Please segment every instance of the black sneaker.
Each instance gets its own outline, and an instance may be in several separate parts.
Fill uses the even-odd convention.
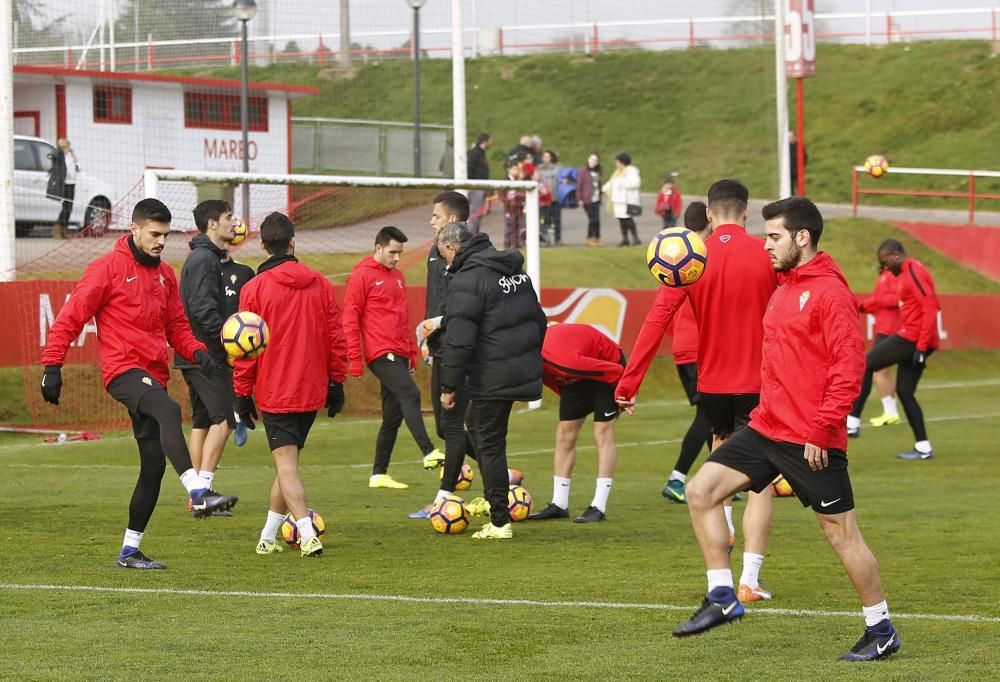
[[[674,637],[685,637],[701,633],[722,624],[737,621],[746,613],[733,588],[715,588],[706,596],[701,606],[692,616],[689,620],[677,626],[672,633]]]
[[[139,549],[133,548],[129,548],[131,551],[126,552],[126,548],[123,548],[117,561],[119,567],[128,569],[147,570],[160,570],[168,568],[165,564],[151,559],[142,553]]]
[[[586,523],[597,522],[605,520],[606,514],[593,506],[588,506],[588,508],[580,515],[573,520],[574,523]]]
[[[191,492],[191,507],[192,515],[196,518],[203,518],[213,515],[217,511],[228,511],[234,507],[238,500],[238,496],[233,496],[223,495],[213,490],[207,489],[196,490]]]
[[[561,518],[569,518],[569,511],[560,507],[551,502],[546,508],[538,512],[529,515],[527,520],[543,520]]]
[[[851,650],[840,656],[837,660],[846,661],[866,661],[884,659],[899,650],[901,643],[896,631],[889,620],[885,619],[873,627],[867,627],[861,637]]]

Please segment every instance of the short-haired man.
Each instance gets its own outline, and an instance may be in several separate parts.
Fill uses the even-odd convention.
[[[118,561],[120,567],[130,569],[165,569],[166,565],[148,558],[139,547],[157,502],[167,459],[172,463],[192,501],[192,514],[198,518],[233,508],[238,498],[215,493],[193,466],[182,429],[180,407],[165,391],[169,378],[168,343],[178,353],[195,362],[205,376],[215,374],[216,366],[205,347],[192,333],[183,310],[173,269],[160,259],[173,219],[167,207],[157,199],[147,198],[137,203],[133,209],[130,233],[117,239],[113,251],[90,264],[52,324],[41,360],[45,367],[40,388],[45,401],[58,406],[62,387],[61,370],[70,344],[78,337],[85,324],[96,317],[101,370],[106,391],[128,409],[140,457],[140,472],[129,507],[129,519]]]
[[[473,438],[492,520],[472,536],[477,539],[508,539],[512,537],[507,499],[508,483],[506,436],[513,402],[537,400],[541,395],[542,358],[541,351],[547,322],[529,277],[523,270],[523,256],[515,249],[496,251],[486,234],[473,235],[463,223],[449,223],[438,234],[438,247],[453,274],[448,284],[444,325],[446,333],[442,362],[440,401],[445,409],[455,409],[455,391],[467,385],[470,401],[467,420]]]
[[[407,236],[395,226],[387,226],[380,229],[375,238],[374,254],[359,261],[350,275],[344,295],[343,324],[347,342],[350,375],[360,379],[365,363],[379,381],[382,404],[382,422],[375,444],[375,458],[369,484],[370,488],[389,488],[400,489],[409,487],[389,476],[388,469],[399,428],[404,421],[422,453],[424,469],[437,468],[445,459],[444,453],[434,447],[427,433],[420,408],[420,391],[412,377],[418,357],[415,336],[409,322],[404,276],[397,267]]]
[[[852,661],[883,659],[898,650],[901,643],[890,621],[876,560],[858,529],[848,468],[845,420],[864,369],[864,352],[856,301],[836,263],[828,254],[816,251],[824,223],[818,208],[806,197],[793,197],[764,206],[766,248],[775,271],[783,273],[781,286],[773,293],[763,321],[765,352],[762,359],[760,404],[752,411],[750,423],[714,451],[690,483],[687,491],[692,523],[707,566],[708,594],[696,614],[673,630],[674,636],[683,638],[738,619],[745,613],[733,587],[726,545],[726,529],[721,508],[724,499],[739,490],[763,491],[780,472],[789,482],[804,505],[812,507],[826,537],[838,555],[861,600],[866,627],[861,639],[840,659]]]
[[[532,521],[568,517],[569,496],[572,472],[576,459],[576,444],[586,416],[593,415],[595,441],[598,453],[598,468],[594,498],[585,511],[574,519],[575,524],[605,521],[607,503],[611,491],[617,458],[614,430],[619,413],[613,392],[625,366],[625,356],[618,344],[590,324],[555,324],[547,330],[542,350],[543,366],[543,383],[560,396],[559,414],[554,455],[553,495],[550,504],[544,509],[529,516]]]
[[[483,132],[477,136],[476,142],[469,151],[467,157],[467,178],[471,180],[484,180],[490,178],[490,170],[487,156],[487,152],[492,144],[492,139],[489,133]],[[486,197],[489,191],[474,189],[469,191],[469,213],[468,220],[470,228],[475,234],[479,233]]]
[[[253,429],[258,405],[275,465],[276,474],[270,490],[268,512],[256,549],[257,554],[268,555],[284,551],[275,538],[286,514],[290,512],[300,534],[300,556],[320,557],[324,547],[316,534],[309,514],[305,490],[298,471],[299,458],[319,408],[325,405],[331,418],[343,409],[346,360],[346,346],[333,287],[323,275],[299,263],[295,255],[294,226],[287,216],[274,211],[266,217],[260,227],[261,246],[269,257],[259,266],[257,275],[244,287],[240,297],[240,309],[258,314],[269,326],[271,337],[266,353],[253,360],[236,360],[234,370],[235,410],[248,428]]]
[[[914,396],[928,358],[940,345],[937,327],[937,315],[940,310],[933,279],[924,265],[908,255],[900,241],[888,239],[879,247],[878,256],[881,265],[899,279],[899,300],[902,323],[898,331],[879,342],[868,353],[861,391],[847,420],[848,436],[860,437],[860,415],[871,391],[873,372],[897,364],[896,392],[914,435],[915,441],[914,449],[897,456],[904,460],[928,460],[934,457],[933,449],[927,435],[922,409]]]
[[[221,329],[226,318],[226,290],[222,269],[222,259],[228,258],[227,250],[234,237],[234,219],[230,204],[223,200],[206,200],[196,205],[193,214],[198,233],[189,243],[190,252],[181,270],[180,297],[193,332],[206,347],[218,369],[210,378],[199,371],[196,365],[175,354],[175,366],[180,369],[188,387],[192,411],[192,428],[190,438],[190,452],[193,465],[211,486],[228,437],[234,426],[232,376],[220,338]],[[230,515],[230,512],[217,512],[216,515]]]

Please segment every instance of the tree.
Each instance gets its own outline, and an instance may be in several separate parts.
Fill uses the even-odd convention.
[[[66,19],[66,14],[50,20],[44,0],[16,0],[13,5],[13,27],[15,39],[15,47],[37,47],[63,44],[64,40],[64,23]]]
[[[142,42],[151,36],[153,41],[186,40],[235,37],[238,32],[238,22],[233,15],[231,0],[128,0],[124,10],[118,17],[115,23],[116,35],[120,40]],[[226,56],[232,53],[228,44],[195,44],[191,45],[157,47],[155,53],[157,60],[169,61],[171,57],[208,56]]]

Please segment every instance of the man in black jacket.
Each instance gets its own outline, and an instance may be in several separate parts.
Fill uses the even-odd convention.
[[[491,145],[492,140],[489,133],[483,132],[477,136],[476,144],[469,150],[467,157],[467,179],[489,179],[490,175],[489,165],[486,154]],[[480,223],[486,196],[488,192],[484,190],[469,190],[470,211],[469,226],[474,234],[478,234],[480,230]]]
[[[198,204],[193,211],[196,226],[200,232],[189,243],[191,251],[181,270],[180,297],[194,335],[205,344],[217,367],[215,374],[208,378],[194,365],[175,353],[175,366],[180,369],[188,386],[192,410],[192,428],[189,446],[193,465],[210,488],[227,439],[234,426],[232,373],[228,366],[220,335],[233,295],[238,302],[239,291],[223,281],[222,259],[228,258],[227,249],[234,236],[234,218],[229,203],[223,200],[207,200]],[[228,511],[218,515],[231,515]]]
[[[486,234],[474,235],[463,223],[449,223],[438,234],[438,249],[449,265],[450,279],[447,288],[443,326],[446,332],[441,364],[441,403],[446,410],[454,409],[456,391],[465,386],[470,399],[467,422],[474,441],[492,520],[472,537],[479,539],[507,539],[512,537],[507,499],[508,477],[506,455],[506,436],[513,402],[537,400],[541,397],[542,358],[541,349],[547,323],[530,279],[523,271],[523,256],[515,249],[496,251]]]

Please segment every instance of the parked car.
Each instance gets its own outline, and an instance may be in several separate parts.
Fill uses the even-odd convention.
[[[53,225],[60,214],[61,201],[45,194],[55,146],[44,139],[21,135],[14,135],[14,157],[15,163],[14,182],[15,227],[17,236],[27,236],[35,225]],[[108,228],[112,204],[111,186],[83,170],[77,175],[75,199],[70,218],[70,229],[81,229],[89,226],[93,234],[102,234]]]

